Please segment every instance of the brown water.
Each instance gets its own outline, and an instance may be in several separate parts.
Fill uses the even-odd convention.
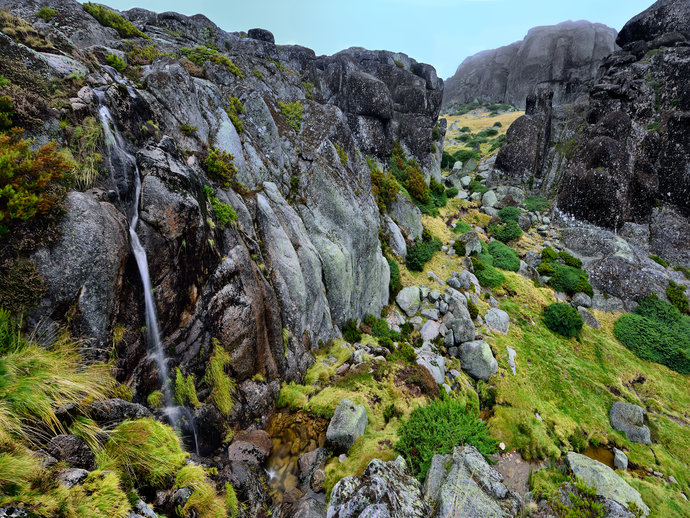
[[[269,475],[269,491],[275,503],[282,503],[284,494],[298,487],[299,483],[299,474],[298,459],[303,454],[324,446],[328,421],[324,419],[314,418],[302,412],[296,413],[277,413],[270,422],[266,430],[271,436],[273,443],[272,452],[266,463],[266,469]]]
[[[589,446],[582,454],[590,458],[598,461],[611,468],[611,469],[615,469],[614,464],[614,456],[613,451],[605,447],[601,446]]]

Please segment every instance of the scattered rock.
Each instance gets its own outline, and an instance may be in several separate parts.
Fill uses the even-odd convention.
[[[510,324],[510,317],[506,312],[497,308],[492,308],[484,315],[484,321],[489,329],[505,334],[508,332]]]
[[[86,469],[76,468],[70,468],[60,471],[58,478],[59,483],[69,489],[75,486],[84,482],[89,473]]]
[[[642,407],[624,402],[615,402],[612,406],[610,411],[609,418],[611,426],[615,429],[624,432],[630,441],[650,445],[652,444],[649,428],[644,425],[644,419],[646,412]]]
[[[434,340],[439,336],[440,332],[440,328],[441,324],[434,320],[428,320],[422,327],[420,331],[421,338],[425,342],[430,342]]]
[[[459,353],[463,370],[469,373],[472,377],[486,381],[498,371],[498,365],[495,359],[488,343],[482,340],[477,341],[464,342],[459,349]]]
[[[108,424],[118,424],[125,420],[130,420],[139,419],[145,417],[151,417],[151,413],[147,408],[142,405],[125,401],[121,399],[114,398],[95,402],[90,404],[86,411],[92,419],[101,425]]]
[[[601,325],[594,315],[586,308],[581,306],[577,307],[577,311],[582,318],[584,323],[590,327],[595,329],[599,329]]]
[[[371,460],[361,477],[347,477],[340,480],[333,489],[327,512],[327,518],[348,518],[367,517],[372,518],[383,517],[427,518],[430,513],[429,505],[423,498],[419,482],[410,474],[401,456],[396,461],[384,462],[378,459]]]
[[[445,366],[446,361],[444,356],[437,354],[428,348],[422,348],[417,354],[416,362],[427,369],[435,380],[437,384],[441,384],[444,382],[446,369]]]
[[[589,486],[595,489],[598,495],[617,502],[627,508],[628,502],[633,502],[643,511],[645,515],[649,513],[649,509],[644,503],[638,492],[630,486],[613,470],[600,462],[580,454],[572,452],[568,452],[565,459],[576,477],[580,477]]]
[[[585,293],[580,292],[575,294],[572,298],[571,303],[575,308],[581,306],[589,309],[592,305],[592,299]]]
[[[517,354],[515,350],[508,346],[507,345],[508,358],[508,362],[511,369],[514,375],[516,374],[516,366],[515,362],[516,354]]]
[[[419,287],[411,287],[403,288],[396,297],[396,302],[405,314],[409,317],[411,317],[415,315],[419,309],[421,304],[420,293]]]
[[[84,441],[77,436],[64,434],[51,438],[45,448],[48,453],[57,459],[66,463],[75,468],[81,468],[87,470],[92,470],[95,466],[95,458],[93,453]]]
[[[326,444],[336,453],[347,452],[358,437],[363,434],[368,423],[368,419],[364,405],[358,405],[345,398],[338,405],[333,416],[330,421],[326,435]]]
[[[620,450],[616,448],[613,449],[614,455],[614,467],[623,471],[627,470],[628,464],[628,458],[626,454]]]

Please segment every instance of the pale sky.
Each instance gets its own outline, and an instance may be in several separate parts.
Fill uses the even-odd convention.
[[[352,46],[403,52],[416,60],[434,65],[439,75],[445,79],[453,75],[458,65],[467,57],[480,51],[508,44],[523,38],[530,28],[540,25],[551,25],[567,20],[586,20],[603,23],[618,30],[631,18],[651,5],[653,0],[578,0],[574,1],[546,0],[349,0],[345,2],[333,0],[229,0],[96,0],[122,11],[136,6],[159,12],[176,11],[187,15],[204,14],[220,27],[229,32],[259,27],[273,31],[277,44],[298,44],[314,49],[317,54],[331,54]]]

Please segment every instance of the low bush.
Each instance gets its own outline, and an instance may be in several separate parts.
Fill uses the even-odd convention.
[[[505,224],[496,228],[493,234],[494,238],[504,243],[520,238],[523,234],[522,230],[516,221],[510,220]]]
[[[393,175],[389,172],[383,172],[372,160],[368,160],[371,174],[371,183],[372,193],[377,203],[379,210],[382,214],[390,210],[397,197],[400,187],[399,183]]]
[[[472,230],[472,228],[470,225],[463,221],[459,221],[454,227],[453,229],[453,233],[459,234],[463,234]]]
[[[488,246],[488,250],[492,257],[494,266],[509,271],[518,271],[520,267],[520,260],[516,251],[499,241],[492,241]]]
[[[101,25],[115,29],[122,38],[127,38],[141,37],[147,39],[151,39],[139,30],[135,25],[114,11],[102,5],[87,2],[83,6],[84,10],[96,19]]]
[[[430,260],[436,252],[440,251],[442,247],[442,241],[435,237],[427,241],[424,240],[415,242],[414,246],[408,248],[406,259],[406,265],[409,270],[421,272],[424,268],[424,265]]]
[[[614,334],[618,340],[640,358],[662,364],[682,374],[690,374],[690,317],[684,315],[674,306],[660,299],[654,294],[642,299],[632,314],[623,314],[614,325]]]
[[[237,169],[234,164],[234,156],[231,154],[216,148],[209,148],[203,163],[206,171],[212,179],[216,180],[225,188],[232,186]]]
[[[481,158],[481,154],[477,151],[472,149],[463,148],[452,154],[454,161],[461,161],[464,165],[468,160],[473,159],[478,162]]]
[[[518,207],[511,206],[507,206],[499,210],[497,215],[505,224],[509,221],[513,221],[517,222],[519,217],[522,212]]]
[[[389,289],[389,293],[392,300],[402,289],[402,285],[400,279],[400,272],[399,267],[396,261],[386,255],[386,259],[389,265],[390,272]]]
[[[284,103],[280,102],[281,111],[286,120],[287,124],[297,133],[299,134],[303,118],[305,113],[304,106],[298,101],[290,103]]]
[[[352,343],[359,342],[362,338],[362,334],[359,329],[357,325],[357,321],[351,317],[347,322],[343,329],[343,337],[347,342]]]
[[[543,261],[537,268],[538,273],[543,276],[552,276],[555,272],[555,268],[554,263],[553,263],[549,261]]]
[[[464,241],[458,239],[458,240],[454,242],[453,247],[454,250],[456,254],[460,257],[464,257],[466,254],[466,246]]]
[[[481,285],[491,289],[499,286],[505,282],[505,276],[498,270],[491,265],[484,262],[475,257],[472,258],[474,269],[474,273]]]
[[[676,284],[673,280],[669,280],[669,285],[666,289],[666,294],[670,302],[681,312],[686,314],[690,314],[690,304],[686,295],[685,296],[686,287],[682,285]]]
[[[566,293],[571,295],[575,293],[580,292],[593,296],[593,290],[588,281],[588,277],[587,273],[580,269],[565,265],[557,264],[553,275],[548,282],[556,291]]]
[[[447,199],[451,199],[456,197],[459,193],[459,189],[455,187],[452,187],[445,190],[445,195]]]
[[[564,264],[578,269],[582,267],[582,261],[569,253],[563,250],[558,253],[558,257],[562,260]]]
[[[558,253],[550,247],[545,247],[547,248],[543,248],[541,252],[541,256],[544,261],[556,261],[558,258]]]
[[[106,63],[118,71],[118,72],[123,73],[127,67],[127,64],[124,59],[114,54],[109,54],[106,58]]]
[[[482,194],[487,193],[489,189],[478,181],[474,180],[469,184],[468,189],[473,193],[477,192]]]
[[[498,121],[493,124],[493,127],[501,128],[503,126],[501,122],[499,121]]]
[[[238,133],[242,133],[243,129],[243,122],[239,119],[239,115],[244,112],[244,107],[240,100],[237,97],[231,96],[228,99],[228,104],[225,109],[226,112]]]
[[[542,212],[548,208],[550,204],[549,200],[543,197],[539,196],[530,196],[526,198],[524,203],[525,209],[529,212]]]
[[[412,412],[408,420],[403,422],[398,432],[400,438],[395,447],[405,459],[412,472],[420,481],[424,480],[434,455],[451,453],[454,447],[462,445],[473,445],[487,458],[496,451],[497,441],[490,436],[487,425],[473,413],[468,412],[463,401],[451,399],[432,401],[429,405],[417,408]]]
[[[196,137],[198,131],[198,127],[196,126],[191,125],[187,123],[184,123],[179,125],[179,129],[181,133],[185,136],[190,137]]]
[[[36,16],[42,19],[46,22],[50,22],[56,15],[57,17],[57,11],[53,9],[49,8],[43,7],[36,13]]]
[[[498,130],[494,128],[489,128],[481,131],[477,133],[478,138],[479,137],[492,137],[498,135]]]
[[[544,318],[546,326],[552,331],[566,337],[573,337],[578,335],[583,326],[583,320],[575,308],[568,304],[564,303],[555,303],[545,307]]]

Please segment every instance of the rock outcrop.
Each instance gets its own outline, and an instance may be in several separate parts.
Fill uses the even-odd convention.
[[[568,21],[557,25],[532,28],[523,40],[497,49],[485,51],[468,58],[459,66],[454,76],[446,81],[443,102],[444,110],[476,100],[512,104],[524,108],[527,96],[540,86],[549,85],[555,93],[555,104],[569,103],[586,90],[595,77],[602,60],[615,50],[616,31],[601,24],[595,24],[585,21]]]

